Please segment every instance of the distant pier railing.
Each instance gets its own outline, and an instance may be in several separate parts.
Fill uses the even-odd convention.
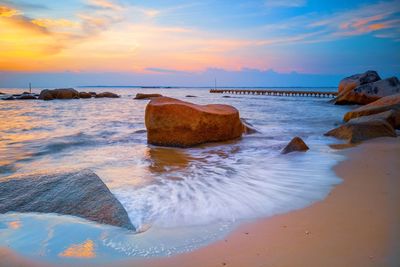
[[[337,96],[337,92],[331,92],[309,91],[295,91],[273,90],[263,90],[241,89],[211,89],[210,92],[211,93],[236,94],[261,95],[282,96],[298,96],[319,97],[335,97]]]

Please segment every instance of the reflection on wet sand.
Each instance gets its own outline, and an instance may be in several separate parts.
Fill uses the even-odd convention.
[[[94,248],[94,243],[91,239],[88,240],[81,244],[73,244],[61,253],[59,255],[60,257],[79,258],[92,258],[96,257],[96,254]]]
[[[13,221],[8,223],[8,227],[11,229],[14,229],[15,230],[20,228],[21,226],[21,222],[19,221]]]
[[[186,153],[182,149],[166,148],[149,148],[147,157],[148,156],[150,163],[149,170],[156,173],[180,170],[187,168],[191,160],[196,159]]]

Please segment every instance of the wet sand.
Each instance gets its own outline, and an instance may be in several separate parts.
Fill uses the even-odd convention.
[[[366,142],[359,146],[340,151],[349,158],[333,168],[339,177],[343,178],[343,182],[335,188],[326,199],[307,208],[270,218],[263,219],[243,225],[224,239],[196,251],[167,258],[122,262],[111,266],[148,266],[152,267],[163,266],[265,266],[287,267],[294,266],[322,266],[326,267],[349,266],[399,266],[400,260],[400,138],[382,138]],[[4,266],[38,266],[3,248],[0,253]]]

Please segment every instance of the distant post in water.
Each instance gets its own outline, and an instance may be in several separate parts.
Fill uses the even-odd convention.
[[[31,83],[29,83],[29,92],[32,93],[31,90]]]

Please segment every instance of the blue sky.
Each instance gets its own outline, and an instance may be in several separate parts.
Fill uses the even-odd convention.
[[[370,69],[378,70],[384,77],[400,75],[400,0],[367,1],[263,0],[241,1],[219,1],[215,0],[195,1],[161,0],[134,1],[124,0],[81,0],[59,1],[0,0],[0,86],[24,86],[28,79],[38,86],[64,86],[68,79],[68,86],[106,83],[120,85],[177,85],[206,86],[213,83],[212,76],[216,76],[222,86],[335,86],[341,77]]]

